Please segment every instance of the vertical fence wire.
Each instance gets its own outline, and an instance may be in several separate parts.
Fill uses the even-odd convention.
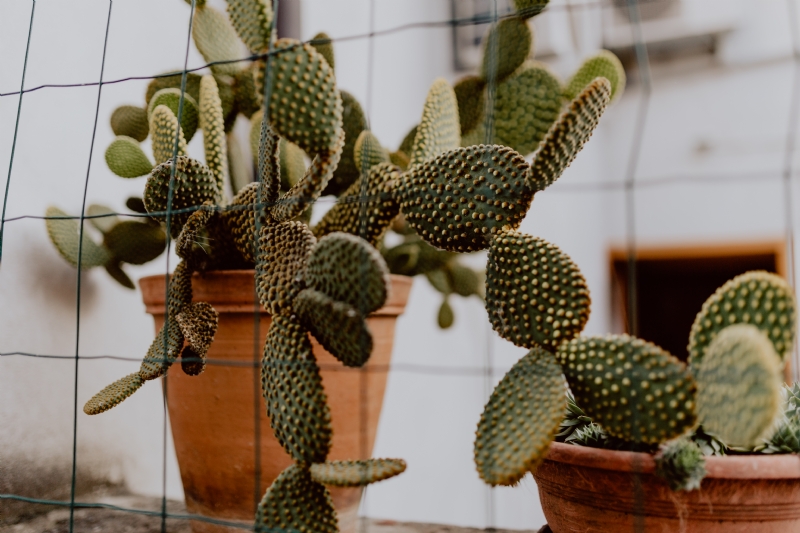
[[[81,298],[82,260],[85,224],[85,213],[92,158],[96,137],[103,83],[103,79],[111,17],[113,5],[113,0],[109,0],[107,19],[104,35],[104,40],[97,95],[96,106],[84,185],[79,223],[79,236],[77,268],[76,303],[76,324],[74,370],[73,424],[72,460],[69,517],[69,533],[73,533],[74,527],[75,493],[76,489],[77,459],[78,415],[78,389],[80,352]]]

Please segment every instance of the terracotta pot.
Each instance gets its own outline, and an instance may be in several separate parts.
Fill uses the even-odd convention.
[[[794,455],[706,457],[707,476],[702,482],[701,490],[688,492],[672,492],[664,481],[655,476],[655,461],[650,454],[603,450],[553,442],[547,458],[534,474],[542,506],[550,527],[554,533],[618,533],[630,531],[653,533],[783,533],[800,530],[800,457]]]
[[[193,275],[194,301],[208,301],[219,313],[219,327],[208,355],[209,361],[203,374],[196,377],[187,376],[174,364],[165,383],[171,428],[188,511],[203,516],[252,524],[258,503],[271,482],[293,461],[274,438],[260,389],[260,359],[272,317],[261,307],[256,335],[254,275],[252,271],[217,271]],[[413,278],[392,275],[392,287],[388,303],[366,319],[374,340],[373,354],[363,369],[346,368],[311,338],[330,406],[333,426],[333,443],[329,460],[365,458],[371,456],[384,394],[392,350],[396,318],[404,311]],[[147,312],[153,315],[157,332],[164,320],[165,276],[144,277],[140,283]],[[342,529],[354,528],[361,489],[330,488]],[[193,533],[241,531],[233,528],[193,521]],[[260,450],[256,450],[256,423],[259,428]]]

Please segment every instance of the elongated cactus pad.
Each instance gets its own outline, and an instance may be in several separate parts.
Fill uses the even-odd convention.
[[[169,75],[162,75],[151,80],[147,87],[145,99],[147,105],[155,93],[164,88],[180,88],[182,84],[183,73]],[[190,72],[186,74],[186,83],[185,90],[195,101],[199,101],[199,87],[201,76]]]
[[[697,406],[699,421],[705,429],[721,438],[727,445],[749,447],[756,445],[773,428],[782,406],[781,388],[782,384],[781,374],[782,364],[769,339],[753,324],[737,324],[728,327],[719,332],[706,350],[704,356],[694,371],[698,389]]]
[[[253,156],[253,163],[256,168],[256,180],[263,184],[261,201],[268,204],[272,204],[277,201],[280,195],[282,172],[280,165],[281,149],[286,143],[268,123],[262,133],[263,121],[263,111],[259,110],[251,119],[250,140],[251,149]],[[265,138],[261,139],[264,132]]]
[[[265,344],[261,373],[262,387],[273,432],[284,449],[298,462],[323,462],[327,457],[331,443],[330,411],[320,375],[306,330],[293,319],[282,315],[274,315]]]
[[[682,437],[666,444],[655,458],[656,466],[656,475],[667,481],[672,491],[689,491],[700,489],[701,483],[706,474],[705,461],[701,449],[690,438]]]
[[[603,337],[580,337],[560,346],[557,355],[577,403],[612,436],[630,441],[655,444],[680,436],[695,424],[695,382],[683,363],[666,351],[651,343],[626,335],[610,335]]]
[[[143,141],[147,138],[149,131],[149,123],[145,109],[137,106],[124,105],[115,109],[111,116],[110,120],[111,128],[115,135],[129,137],[139,142]]]
[[[256,285],[261,304],[272,314],[291,313],[293,300],[305,286],[303,279],[308,258],[317,239],[303,223],[291,221],[276,225],[269,225],[262,227],[259,242],[259,253],[256,268]]]
[[[152,343],[146,354],[140,367],[139,374],[143,380],[152,380],[164,375],[180,354],[184,339],[176,319],[173,316],[170,321],[162,326]]]
[[[151,117],[152,113],[156,106],[161,105],[167,106],[177,118],[180,110],[181,118],[181,128],[187,143],[192,139],[198,127],[199,113],[199,108],[196,100],[188,94],[184,94],[181,110],[181,93],[179,88],[166,88],[160,90],[154,94],[149,103],[147,109],[148,117]]]
[[[187,152],[187,144],[183,134],[178,124],[177,118],[170,108],[163,105],[159,105],[154,109],[150,115],[150,129],[151,133],[153,154],[157,165],[161,164],[172,158],[175,151],[175,143],[176,137],[178,138],[177,151],[177,156],[185,156]]]
[[[118,259],[131,264],[140,265],[148,262],[159,256],[164,250],[166,246],[166,235],[160,226],[152,224],[133,221],[123,221],[118,223],[104,235],[104,244],[114,255]]]
[[[486,308],[494,330],[504,338],[519,346],[530,348],[539,345],[551,351],[580,334],[589,318],[591,301],[587,284],[577,265],[556,246],[542,239],[513,231],[502,231],[493,240],[489,249],[486,290]]]
[[[271,2],[267,0],[227,0],[227,11],[232,25],[243,42],[251,52],[260,53],[268,50],[273,19],[273,11]]]
[[[343,127],[345,134],[345,142],[339,164],[323,194],[326,195],[330,194],[338,196],[360,177],[359,168],[354,158],[354,150],[355,144],[361,132],[367,128],[366,118],[360,104],[353,95],[341,89],[340,94],[342,102]]]
[[[373,344],[372,337],[362,316],[355,307],[343,302],[336,301],[321,292],[311,289],[304,289],[297,297],[294,302],[294,309],[303,325],[307,327],[321,345],[329,352],[346,366],[353,367],[360,367],[364,365],[371,355]]]
[[[329,66],[333,69],[335,69],[335,61],[333,44],[332,44],[330,36],[324,32],[319,32],[312,39],[312,45],[325,59]]]
[[[69,217],[67,213],[51,205],[45,212],[48,236],[60,255],[76,268],[79,262],[79,251],[81,268],[90,268],[106,264],[112,258],[108,249],[95,243],[88,234],[88,230],[84,229],[83,238],[81,239],[79,221],[75,219],[62,219],[49,217]],[[80,246],[81,240],[83,243],[82,249]]]
[[[258,507],[255,523],[255,533],[273,533],[279,531],[290,531],[322,533],[338,533],[337,518],[330,495],[324,486],[313,480],[309,471],[298,465],[291,465],[279,475],[268,490]]]
[[[448,329],[453,325],[455,318],[453,310],[449,303],[449,299],[446,295],[443,299],[441,304],[437,313],[437,324],[440,329]]]
[[[728,281],[705,301],[692,326],[688,344],[689,360],[691,367],[700,366],[707,348],[721,330],[731,325],[740,323],[753,324],[768,336],[781,359],[787,361],[794,343],[796,314],[796,303],[790,287],[783,279],[776,275],[761,271],[753,271],[738,276]]]
[[[452,88],[443,78],[435,80],[427,95],[420,124],[418,125],[411,150],[408,154],[412,166],[437,156],[460,145],[460,125],[457,98]]]
[[[227,157],[227,146],[222,107],[217,83],[213,76],[203,76],[200,86],[199,120],[200,126],[203,130],[203,136],[206,165],[216,177],[218,190],[223,192],[224,184],[228,178],[229,173]]]
[[[477,76],[467,76],[456,83],[453,88],[457,99],[461,131],[462,136],[475,129],[483,118],[485,103],[485,91],[486,81]]]
[[[90,204],[86,209],[85,213],[87,217],[97,217],[95,218],[88,218],[91,225],[103,233],[107,233],[115,225],[120,221],[118,216],[116,216],[114,210],[107,206],[96,204]]]
[[[281,136],[296,144],[310,155],[332,151],[339,141],[339,131],[342,126],[342,102],[335,85],[333,70],[313,46],[291,39],[279,39],[276,44],[277,54],[270,59],[272,72],[271,77],[272,83],[268,114],[270,123]],[[265,68],[262,64],[256,76],[256,87],[261,89],[258,94],[263,94]]]
[[[561,87],[558,79],[545,65],[538,63],[529,63],[497,86],[494,109],[495,143],[508,146],[522,154],[528,154],[534,151],[558,117],[562,107]]]
[[[446,270],[452,286],[453,292],[461,296],[466,297],[476,295],[482,298],[485,296],[485,288],[484,277],[481,273],[461,264],[456,261],[452,261],[447,265]]]
[[[135,291],[136,287],[130,277],[121,269],[121,262],[112,258],[112,259],[103,265],[108,274],[116,281],[125,287]]]
[[[117,405],[126,399],[138,390],[144,382],[138,373],[132,373],[114,382],[106,387],[94,396],[84,405],[83,410],[87,415],[95,415],[106,411]]]
[[[256,64],[252,63],[251,65],[239,71],[234,78],[232,87],[235,104],[234,106],[237,111],[249,119],[260,109],[260,100],[256,94],[256,89],[254,76]]]
[[[599,77],[605,78],[611,83],[611,92],[610,99],[613,101],[623,93],[626,83],[626,77],[624,69],[619,59],[612,52],[605,50],[601,51],[585,60],[566,85],[563,90],[564,97],[570,100],[576,97],[590,82]]]
[[[490,238],[502,228],[516,229],[526,214],[534,194],[527,186],[525,177],[529,167],[521,155],[506,147],[479,145],[453,150],[415,167],[398,184],[396,197],[400,200],[401,209],[408,223],[427,241],[436,247],[455,252],[477,251],[488,247]]]
[[[542,10],[543,11],[549,2],[549,0],[514,0],[515,7],[519,16],[525,18],[529,18],[539,14]]]
[[[335,232],[319,239],[309,257],[304,277],[307,286],[323,293],[336,301],[345,302],[359,310],[364,316],[382,307],[387,298],[390,281],[388,268],[380,253],[363,239],[347,233]]]
[[[402,179],[398,167],[388,163],[383,163],[374,167],[365,175],[350,186],[340,197],[336,205],[330,209],[314,228],[314,233],[319,237],[335,232],[345,232],[360,236],[374,246],[378,245],[393,219],[397,217],[400,207],[393,194],[396,183]]]
[[[531,188],[535,191],[543,190],[557,180],[589,139],[609,101],[611,86],[607,79],[599,78],[590,83],[570,104],[568,108],[551,128],[542,142],[531,166],[528,180]]]
[[[188,263],[193,266],[202,264],[208,254],[198,241],[199,232],[206,227],[211,219],[216,216],[216,212],[211,209],[213,203],[205,201],[205,205],[210,209],[200,209],[191,213],[183,227],[176,241],[175,246],[177,255]]]
[[[348,487],[360,487],[396,476],[406,470],[406,462],[401,459],[369,459],[356,461],[331,461],[311,465],[310,472],[312,479],[325,485]]]
[[[257,204],[264,204],[266,195],[262,184],[257,182],[248,185],[238,192],[231,201],[229,206],[220,213],[221,220],[235,248],[247,262],[251,263],[255,262],[256,254],[256,242],[258,237],[256,229],[256,217],[258,212],[262,222],[266,222],[263,207],[257,209]]]
[[[498,82],[511,75],[516,69],[520,67],[531,53],[533,41],[533,35],[526,21],[517,17],[502,19],[486,33],[483,39],[483,56],[480,77],[485,80],[493,78]]]
[[[172,211],[198,206],[208,201],[214,202],[218,201],[220,194],[217,184],[216,176],[203,164],[186,156],[179,156],[175,161],[175,173],[172,182]],[[157,218],[166,219],[173,161],[169,160],[156,167],[148,178],[143,197],[144,203],[149,213],[160,213]],[[171,213],[171,230],[173,238],[177,236],[192,212]]]
[[[389,159],[391,163],[399,167],[403,171],[407,170],[410,162],[408,155],[403,152],[399,151],[389,153]]]
[[[178,323],[188,345],[184,347],[181,353],[181,366],[186,375],[198,375],[203,372],[207,353],[216,333],[218,325],[218,314],[212,306],[205,302],[198,302],[186,306],[176,317]]]
[[[529,471],[534,471],[545,457],[550,444],[557,431],[566,407],[566,383],[560,367],[552,354],[540,348],[534,348],[514,365],[495,388],[481,416],[474,445],[474,460],[480,477],[490,485],[513,485]]]
[[[390,159],[388,150],[381,146],[376,136],[370,130],[363,130],[356,141],[353,154],[355,162],[361,173],[366,173],[372,167],[381,163],[389,163]]]
[[[105,155],[105,159],[108,166],[111,171],[118,176],[125,178],[133,178],[143,176],[149,173],[153,169],[153,164],[141,148],[139,144],[135,139],[124,136],[118,136],[109,146],[106,150]]]
[[[280,178],[282,190],[289,190],[301,180],[305,174],[306,168],[304,153],[298,146],[283,139],[280,140],[280,153],[279,157],[280,165]]]
[[[235,30],[225,15],[210,6],[205,6],[195,10],[192,25],[192,36],[198,50],[209,64],[221,61],[229,61],[241,58],[240,43]],[[239,68],[236,63],[222,63],[220,64],[213,64],[209,67],[215,75],[235,75]]]

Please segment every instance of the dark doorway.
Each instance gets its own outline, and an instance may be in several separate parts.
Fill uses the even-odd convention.
[[[784,245],[781,241],[755,244],[722,246],[718,245],[683,247],[646,248],[637,250],[635,267],[636,279],[636,335],[645,340],[654,342],[682,360],[687,360],[687,344],[691,326],[704,301],[720,286],[736,275],[753,270],[763,270],[783,275],[785,266]],[[625,250],[617,249],[611,251],[612,295],[612,313],[614,329],[618,332],[628,332],[629,303],[628,298],[628,258]]]

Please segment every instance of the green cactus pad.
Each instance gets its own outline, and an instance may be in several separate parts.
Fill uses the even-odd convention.
[[[493,240],[489,250],[486,279],[486,308],[494,330],[504,338],[519,346],[530,348],[539,345],[552,351],[562,343],[571,340],[580,334],[589,318],[591,301],[587,284],[577,265],[556,246],[542,239],[513,231],[502,231]]]
[[[335,69],[335,61],[333,45],[330,37],[326,32],[321,32],[312,37],[312,45],[325,59],[329,66],[333,69]]]
[[[248,159],[243,151],[242,143],[238,135],[229,135],[226,140],[227,148],[227,162],[229,170],[230,180],[230,192],[234,194],[238,193],[244,187],[253,182],[252,161]]]
[[[235,248],[241,255],[243,259],[249,263],[255,262],[255,242],[257,238],[256,227],[256,204],[262,204],[266,202],[266,195],[262,184],[257,182],[249,184],[237,193],[231,201],[229,206],[220,212],[221,221]],[[262,216],[261,221],[266,223],[266,217]],[[263,208],[258,212],[263,215]]]
[[[287,143],[284,139],[280,138],[269,123],[264,131],[266,137],[263,142],[261,138],[263,122],[263,111],[258,111],[251,119],[251,125],[249,137],[254,166],[256,170],[256,180],[263,184],[261,201],[268,204],[276,202],[280,196],[281,182],[283,171],[281,167],[281,150]],[[263,159],[263,167],[260,166],[259,159]]]
[[[682,437],[666,444],[659,454],[655,456],[656,469],[655,473],[669,484],[671,491],[689,491],[700,489],[701,483],[706,474],[705,461],[701,449],[690,438]]]
[[[440,305],[437,315],[437,325],[442,329],[446,329],[450,328],[453,324],[455,319],[453,310],[449,303],[449,298],[445,296]]]
[[[134,212],[142,214],[146,214],[147,212],[142,199],[138,197],[130,197],[126,200],[125,204],[128,209]]]
[[[181,128],[185,139],[187,143],[192,139],[198,127],[199,113],[199,108],[197,102],[189,94],[184,94],[182,111],[180,108],[181,102],[181,93],[179,88],[165,88],[156,92],[150,100],[147,110],[148,117],[151,117],[156,106],[161,105],[167,106],[177,118],[180,109],[181,113]]]
[[[483,118],[485,103],[485,90],[486,82],[478,76],[467,76],[456,83],[453,88],[457,99],[461,131],[462,136],[475,129]]]
[[[544,459],[565,411],[566,401],[566,384],[561,369],[552,354],[540,348],[534,348],[516,363],[495,388],[481,416],[476,433],[474,448],[474,459],[480,478],[492,486],[516,484],[528,471],[534,471]]]
[[[468,297],[474,295],[483,296],[484,292],[483,290],[484,280],[482,275],[474,270],[453,260],[447,267],[447,271],[454,293],[464,297]]]
[[[193,376],[198,376],[204,372],[206,364],[206,353],[200,354],[190,345],[186,343],[180,353],[181,365],[182,370],[186,375]]]
[[[281,187],[282,190],[289,190],[301,180],[305,174],[306,168],[304,152],[298,146],[281,138],[279,151]]]
[[[342,101],[343,128],[345,133],[345,142],[340,161],[323,195],[339,195],[360,177],[359,168],[353,156],[355,144],[361,132],[367,128],[366,118],[360,104],[353,95],[343,89],[340,93]]]
[[[453,150],[412,168],[398,185],[396,194],[407,221],[421,237],[436,247],[455,252],[477,251],[488,247],[490,238],[502,229],[516,229],[524,217],[533,199],[533,192],[527,187],[525,177],[529,168],[522,156],[507,147],[479,145]]]
[[[514,0],[514,4],[518,15],[523,18],[530,18],[542,12],[548,4],[550,0]]]
[[[236,110],[247,118],[251,118],[260,108],[259,99],[255,92],[254,68],[255,62],[250,66],[239,71],[234,78],[232,87],[235,104],[234,106]]]
[[[188,344],[181,352],[181,367],[187,375],[198,375],[203,372],[207,353],[216,333],[218,325],[218,314],[212,306],[205,302],[197,302],[187,306],[175,317]]]
[[[155,93],[164,88],[180,88],[182,84],[182,73],[170,75],[163,75],[153,79],[148,85],[146,92],[146,104],[148,104]],[[193,73],[186,73],[186,93],[192,97],[195,101],[199,101],[199,87],[201,75]]]
[[[293,301],[305,285],[302,280],[309,257],[316,240],[314,236],[304,223],[291,221],[262,227],[259,242],[259,253],[256,268],[257,291],[261,304],[272,314],[291,313]]]
[[[271,2],[267,0],[227,0],[227,10],[232,26],[250,51],[254,53],[261,53],[266,51],[269,45],[273,19],[273,11]]]
[[[407,170],[410,162],[409,158],[404,152],[396,151],[389,153],[389,161],[393,164],[399,167],[403,171]]]
[[[281,315],[274,315],[267,337],[261,371],[262,391],[266,399],[268,414],[275,437],[295,461],[310,463],[325,461],[331,445],[330,411],[320,375],[306,330],[291,318]]]
[[[279,39],[276,44],[277,54],[271,58],[272,83],[269,107],[269,121],[278,134],[297,145],[310,155],[333,151],[339,141],[339,132],[342,126],[342,101],[336,88],[333,70],[313,46],[291,39]],[[260,95],[264,94],[263,88],[265,69],[263,60],[256,76],[256,86]]]
[[[139,389],[144,382],[138,373],[132,373],[120,379],[109,385],[95,395],[84,405],[83,410],[87,415],[95,415],[106,411],[117,405],[129,397]]]
[[[410,129],[404,137],[398,149],[406,154],[410,157],[419,126],[420,125],[415,125]]]
[[[142,142],[147,138],[149,131],[149,123],[146,110],[138,106],[124,105],[115,109],[111,116],[110,121],[112,130],[116,136],[124,136],[132,138],[138,142]]]
[[[105,234],[104,243],[117,259],[131,264],[138,265],[144,264],[158,257],[164,250],[166,246],[166,235],[160,226],[152,224],[133,221],[123,221],[118,223]]]
[[[605,78],[611,83],[611,93],[610,98],[612,102],[623,93],[626,83],[626,77],[624,69],[619,59],[611,51],[602,50],[593,56],[585,60],[563,89],[564,98],[570,100],[574,98],[591,82],[597,78]]]
[[[322,237],[314,247],[309,258],[304,276],[307,286],[325,294],[334,300],[347,303],[357,309],[365,316],[383,306],[387,298],[390,283],[388,267],[379,252],[364,240],[354,235],[341,232],[336,232]]]
[[[551,128],[542,142],[531,165],[528,181],[530,188],[534,191],[541,191],[557,180],[574,159],[583,146],[588,141],[609,101],[611,84],[603,78],[593,80],[571,103],[568,108]]]
[[[338,533],[337,516],[329,492],[324,486],[313,480],[309,471],[299,465],[291,465],[279,475],[268,490],[258,507],[254,532],[259,533],[274,533],[280,531],[288,531],[323,533]]]
[[[193,292],[191,277],[193,272],[190,267],[185,261],[181,261],[176,267],[170,279],[167,307],[168,307],[169,316],[174,317],[182,311],[188,305],[192,304]],[[175,322],[174,318],[170,322]]]
[[[129,289],[135,290],[136,287],[130,277],[121,269],[121,262],[112,258],[111,260],[103,265],[108,274],[116,281],[123,286]]]
[[[768,337],[753,324],[735,324],[720,331],[708,347],[698,367],[693,366],[698,389],[697,400],[698,419],[705,429],[714,434],[730,446],[750,447],[755,445],[771,431],[782,407],[781,385],[781,361]]]
[[[506,78],[519,68],[531,53],[533,41],[533,35],[526,21],[521,18],[514,17],[501,20],[487,32],[483,39],[483,56],[480,76],[484,81],[494,77],[496,83]]]
[[[406,470],[406,462],[401,459],[369,459],[356,461],[331,461],[311,465],[310,472],[312,479],[325,485],[344,487],[361,487],[396,476]]]
[[[415,239],[388,250],[383,254],[391,273],[410,276],[418,275],[443,268],[455,255],[454,253],[437,249],[421,239]]]
[[[156,336],[146,354],[140,367],[139,374],[143,380],[152,380],[165,375],[168,369],[175,361],[179,355],[183,346],[184,339],[177,321],[173,317],[168,324],[163,325]]]
[[[240,43],[236,31],[226,16],[209,5],[195,10],[192,23],[192,37],[197,48],[207,63],[235,60],[241,58]],[[228,75],[233,76],[239,68],[236,63],[224,63],[220,64],[213,64],[209,67],[215,75]]]
[[[199,119],[200,126],[203,130],[203,136],[206,164],[216,177],[218,190],[222,191],[228,176],[227,146],[222,107],[217,83],[213,76],[204,76],[201,81],[200,90]]]
[[[85,229],[81,239],[79,221],[75,219],[63,219],[50,217],[69,217],[67,213],[51,205],[45,212],[48,236],[60,255],[71,264],[77,268],[79,260],[78,258],[80,250],[80,260],[81,268],[85,269],[104,265],[112,258],[108,249],[95,243],[90,237]],[[83,243],[82,248],[80,246],[81,240]]]
[[[383,163],[374,167],[364,176],[352,184],[339,198],[335,206],[328,211],[314,228],[314,233],[319,237],[338,231],[359,235],[374,246],[378,245],[393,219],[397,217],[400,208],[393,194],[396,184],[402,178],[398,167],[388,163]]]
[[[216,178],[208,167],[197,161],[185,156],[178,156],[175,162],[175,171],[172,194],[172,210],[180,210],[201,205],[207,201],[216,202],[220,195]],[[157,218],[164,220],[166,216],[173,161],[169,160],[156,167],[148,178],[143,197],[144,203],[149,213],[162,212]],[[177,237],[192,212],[171,214],[171,231],[173,237]]]
[[[390,162],[389,151],[381,146],[379,141],[375,135],[369,130],[363,130],[355,143],[353,155],[356,165],[362,173],[368,172],[370,168],[378,164]]]
[[[517,73],[497,85],[494,110],[495,143],[508,146],[522,154],[528,154],[536,150],[539,144],[558,117],[562,107],[561,88],[559,80],[545,65],[537,63],[525,64]]]
[[[457,98],[452,88],[443,78],[435,80],[427,95],[420,124],[417,126],[413,144],[408,154],[411,166],[424,162],[460,145],[460,125]]]
[[[201,264],[208,255],[205,249],[198,243],[198,236],[201,230],[205,228],[209,222],[217,213],[211,209],[200,209],[191,213],[183,227],[175,243],[175,249],[178,256],[192,265],[196,265]],[[210,208],[214,205],[210,202],[205,202],[204,205]]]
[[[97,229],[103,233],[107,233],[109,231],[120,221],[119,218],[111,208],[103,205],[95,204],[90,204],[85,211],[87,217],[99,217],[97,218],[88,218],[89,222]]]
[[[766,334],[772,342],[775,350],[784,362],[789,359],[794,342],[796,315],[796,303],[790,286],[779,276],[761,271],[753,271],[738,276],[728,281],[706,300],[696,318],[691,329],[688,348],[690,365],[694,367],[701,364],[705,351],[720,331],[730,325],[740,323],[753,324]]]
[[[170,108],[164,105],[160,105],[155,107],[150,116],[150,127],[152,142],[153,155],[156,161],[156,165],[162,164],[173,157],[176,135],[178,138],[177,156],[185,156],[187,152],[187,144],[183,134],[178,124],[177,118]]]
[[[580,337],[560,346],[557,354],[577,403],[612,436],[630,441],[652,444],[665,442],[683,434],[695,424],[695,381],[682,362],[656,345],[627,335],[609,335],[604,337]]]
[[[118,176],[125,178],[133,178],[143,176],[149,173],[153,169],[153,164],[141,148],[139,143],[135,139],[124,136],[118,136],[109,146],[105,153],[105,159],[108,166],[111,171]]]
[[[326,187],[338,163],[344,142],[343,130],[339,130],[338,142],[334,146],[331,152],[317,154],[312,161],[303,178],[281,197],[277,204],[273,207],[270,214],[276,221],[281,222],[296,218],[306,211],[320,196],[322,192]]]
[[[311,289],[304,289],[297,297],[294,302],[294,309],[303,325],[309,329],[312,334],[323,347],[346,366],[353,367],[361,367],[366,363],[372,353],[373,341],[371,335],[362,316],[355,307],[343,302],[336,301],[321,292]]]

